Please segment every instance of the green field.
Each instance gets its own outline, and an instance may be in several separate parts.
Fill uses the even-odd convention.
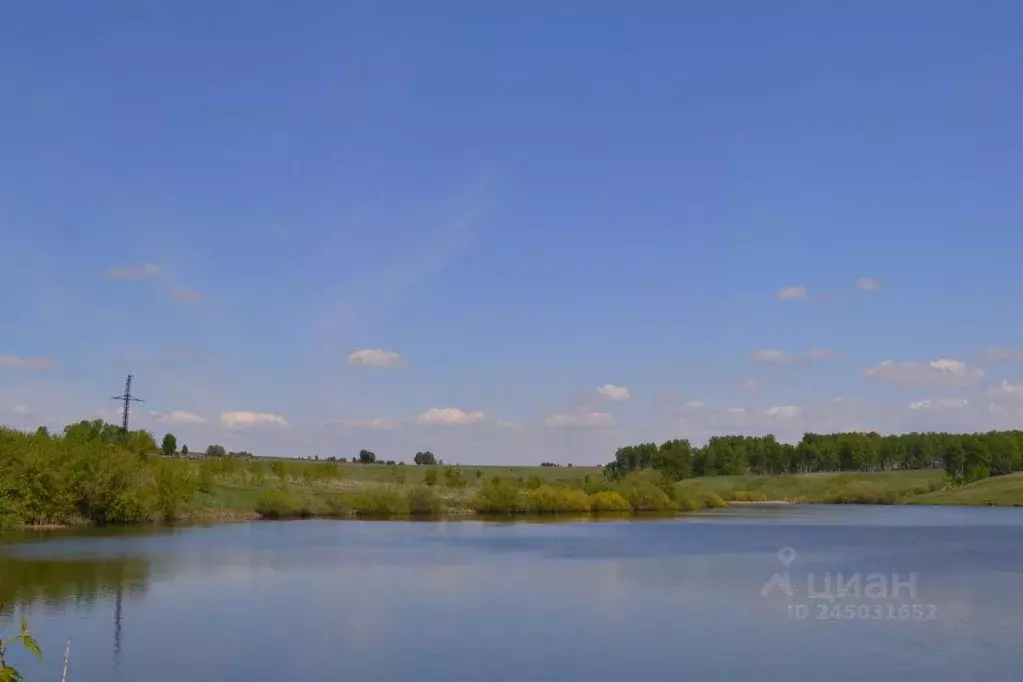
[[[953,487],[913,497],[906,501],[916,504],[959,505],[964,506],[1023,506],[1023,473],[1014,473],[985,479],[958,487]]]
[[[766,500],[777,501],[821,503],[868,503],[888,504],[904,502],[922,495],[945,489],[949,485],[943,471],[926,469],[870,473],[852,472],[834,472],[769,476],[755,475],[706,477],[683,480],[679,485],[688,488],[713,492],[727,500],[734,500],[738,491],[758,493]]]
[[[412,465],[360,464],[348,462],[331,463],[324,460],[301,460],[281,458],[255,458],[254,462],[283,462],[295,471],[301,471],[301,467],[313,467],[324,464],[333,464],[337,466],[342,478],[354,481],[383,482],[393,482],[400,472],[404,472],[405,482],[409,484],[424,483],[426,472],[431,468],[441,470],[448,466],[460,470],[467,480],[487,478],[497,475],[514,478],[535,476],[547,484],[565,484],[579,481],[588,475],[592,478],[602,478],[602,466],[547,467],[533,466],[462,465],[458,464],[425,466]]]

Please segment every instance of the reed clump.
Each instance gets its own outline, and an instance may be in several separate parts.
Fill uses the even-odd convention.
[[[324,514],[329,509],[313,497],[282,489],[266,491],[257,502],[255,510],[260,517],[270,519],[307,518]]]
[[[632,512],[632,507],[629,501],[619,492],[611,490],[592,493],[589,497],[591,511],[595,513],[628,513]]]
[[[566,487],[556,487],[548,485],[541,485],[537,488],[527,489],[521,496],[521,504],[524,511],[541,514],[566,513],[589,513],[591,509],[590,499],[584,491]]]

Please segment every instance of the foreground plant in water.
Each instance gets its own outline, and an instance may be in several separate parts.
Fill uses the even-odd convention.
[[[0,682],[14,682],[24,679],[22,675],[18,670],[7,663],[7,655],[9,647],[18,642],[41,661],[43,656],[41,650],[35,639],[28,631],[27,620],[23,614],[20,619],[20,632],[15,635],[0,639]],[[0,629],[3,624],[0,620]]]

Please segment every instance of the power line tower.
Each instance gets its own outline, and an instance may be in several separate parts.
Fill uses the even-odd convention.
[[[127,433],[128,429],[131,403],[136,402],[140,403],[145,401],[132,396],[131,391],[131,387],[133,378],[133,374],[129,373],[127,376],[123,395],[115,396],[110,399],[123,402],[122,413],[122,432]]]

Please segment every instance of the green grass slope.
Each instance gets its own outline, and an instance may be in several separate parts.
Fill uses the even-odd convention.
[[[747,475],[739,476],[718,476],[683,480],[678,486],[692,490],[713,492],[728,501],[744,497],[743,493],[759,493],[765,500],[794,502],[888,504],[897,503],[945,488],[947,484],[945,473],[937,470],[907,470],[872,473],[848,472],[797,474],[770,476]]]
[[[907,502],[915,504],[955,505],[970,506],[1023,506],[1023,472],[989,478],[965,485],[910,497]]]
[[[602,478],[602,466],[547,467],[533,466],[463,465],[453,463],[453,467],[461,471],[466,480],[470,482],[498,475],[512,478],[536,476],[545,483],[556,484],[565,484],[579,481],[588,475],[593,479]],[[447,465],[420,466],[409,464],[401,466],[378,463],[370,464],[345,463],[337,463],[341,477],[354,481],[379,482],[394,482],[396,476],[403,475],[404,482],[411,484],[419,484],[424,482],[427,470],[433,469],[442,474]],[[324,459],[319,461],[270,458],[258,458],[255,460],[270,464],[276,461],[282,461],[295,472],[301,472],[303,469],[326,463]]]

